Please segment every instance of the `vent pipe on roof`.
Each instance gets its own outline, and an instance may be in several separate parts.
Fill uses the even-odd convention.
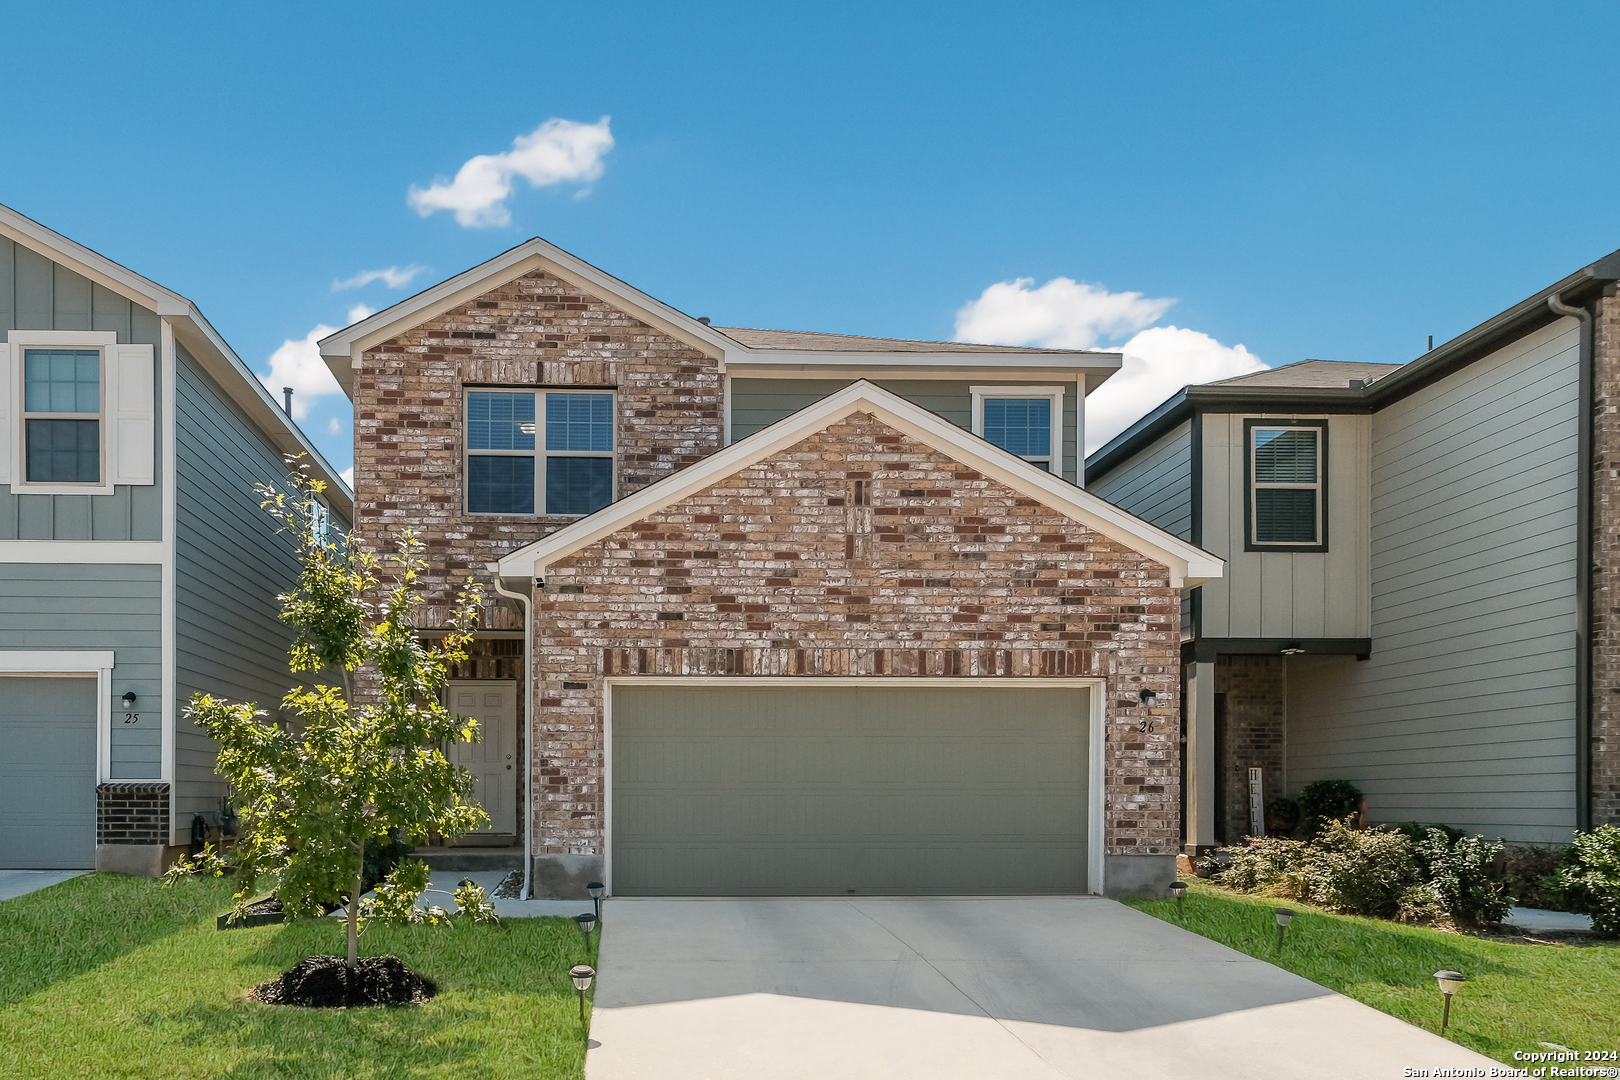
[[[290,420],[291,417],[292,398],[294,393],[293,387],[283,387],[284,403],[284,412]]]
[[[697,317],[698,322],[706,326],[710,325],[710,317],[706,316]]]
[[[1427,351],[1432,351],[1434,347],[1433,344],[1433,334],[1428,335],[1428,346]]]

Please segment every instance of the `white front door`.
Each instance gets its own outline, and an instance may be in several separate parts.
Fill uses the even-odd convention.
[[[481,741],[474,743],[455,743],[450,748],[449,759],[472,772],[475,779],[474,799],[488,812],[492,824],[480,833],[516,834],[518,775],[516,756],[516,719],[517,687],[514,681],[450,681],[448,685],[449,708],[455,715],[476,718]]]

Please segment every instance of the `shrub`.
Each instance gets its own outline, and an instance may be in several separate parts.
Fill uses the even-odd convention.
[[[1620,937],[1620,826],[1604,825],[1590,832],[1576,834],[1571,845],[1569,861],[1557,871],[1557,880],[1575,909],[1591,915],[1594,930],[1603,936]]]
[[[1408,887],[1418,882],[1419,870],[1411,841],[1401,833],[1382,829],[1355,830],[1345,821],[1330,821],[1310,845],[1311,855],[1304,868],[1305,895],[1299,898],[1342,913],[1384,917],[1394,916]]]
[[[1570,849],[1527,846],[1508,846],[1498,860],[1494,876],[1501,882],[1506,893],[1515,898],[1515,903],[1522,906],[1551,910],[1564,910],[1568,903],[1556,878],[1556,872],[1564,860],[1564,853]]]
[[[1298,799],[1301,821],[1307,835],[1313,835],[1328,821],[1339,820],[1358,812],[1364,799],[1363,793],[1350,782],[1342,780],[1314,781],[1301,789]]]
[[[1215,876],[1220,884],[1245,892],[1257,892],[1269,889],[1300,869],[1308,855],[1307,845],[1302,842],[1274,837],[1255,838],[1250,837],[1246,846],[1223,849],[1230,855],[1230,865]]]
[[[1267,830],[1271,835],[1293,836],[1300,822],[1301,812],[1298,802],[1286,797],[1279,797],[1272,800],[1267,807]]]
[[[1422,877],[1453,923],[1462,926],[1476,926],[1502,921],[1513,901],[1500,882],[1492,879],[1489,869],[1502,853],[1503,843],[1486,841],[1482,836],[1450,835],[1458,831],[1431,827],[1412,847]]]
[[[1402,833],[1415,843],[1424,839],[1426,833],[1430,830],[1440,830],[1452,843],[1469,835],[1462,830],[1443,824],[1422,824],[1415,821],[1407,821],[1386,825],[1385,827]]]

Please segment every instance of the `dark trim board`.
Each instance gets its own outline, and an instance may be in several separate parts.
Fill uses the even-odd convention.
[[[1220,655],[1281,655],[1284,649],[1296,649],[1306,655],[1351,655],[1361,659],[1370,656],[1372,649],[1372,638],[1308,638],[1304,639],[1262,638],[1206,638],[1182,642],[1182,663],[1211,663]]]

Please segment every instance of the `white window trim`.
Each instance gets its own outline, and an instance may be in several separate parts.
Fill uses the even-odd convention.
[[[1063,475],[1063,399],[1066,387],[1059,385],[1010,386],[992,385],[974,385],[969,387],[972,397],[972,432],[978,436],[984,438],[984,402],[986,398],[1021,399],[1047,398],[1051,403],[1051,445],[1049,455],[1024,456],[1024,461],[1046,461],[1050,473],[1061,479]]]
[[[1248,544],[1256,549],[1318,547],[1326,545],[1324,521],[1325,504],[1323,447],[1326,439],[1326,424],[1280,424],[1268,426],[1262,421],[1247,429],[1249,444],[1245,451],[1248,462],[1249,507]],[[1257,459],[1257,437],[1261,431],[1313,431],[1317,441],[1317,477],[1314,483],[1284,482],[1260,482],[1256,479]],[[1259,506],[1258,492],[1262,490],[1309,490],[1315,493],[1315,539],[1307,542],[1298,540],[1270,541],[1260,539],[1258,522]]]
[[[110,451],[113,395],[109,383],[116,375],[111,354],[117,344],[115,331],[9,331],[8,340],[12,353],[11,359],[10,396],[15,405],[11,445],[13,466],[12,489],[17,494],[55,495],[60,494],[101,495],[114,493],[113,464]],[[30,348],[94,350],[100,353],[100,410],[97,416],[100,440],[100,483],[32,483],[27,481],[25,387],[25,351]],[[88,418],[88,414],[79,414],[79,418]]]
[[[620,437],[617,390],[610,388],[468,386],[463,388],[462,419],[463,427],[462,486],[464,515],[483,518],[546,518],[575,520],[589,515],[553,514],[545,512],[546,462],[547,457],[593,457],[610,459],[610,503],[617,500]],[[471,449],[466,433],[467,399],[472,393],[529,393],[535,397],[535,448],[531,451]],[[613,449],[609,451],[549,451],[545,449],[545,396],[551,394],[608,395],[612,398],[613,418]],[[469,459],[474,456],[531,457],[536,461],[534,501],[535,512],[528,515],[511,513],[475,512],[468,509],[468,491]]]
[[[98,696],[96,723],[97,734],[96,771],[99,784],[109,781],[111,753],[111,706],[110,695],[112,671],[115,665],[115,653],[111,651],[0,651],[0,677],[96,677]]]

